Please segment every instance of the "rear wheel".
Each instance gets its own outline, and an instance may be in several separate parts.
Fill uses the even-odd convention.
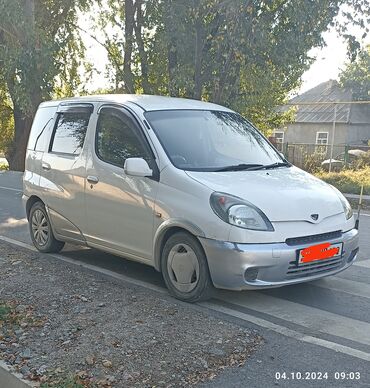
[[[184,232],[180,232],[171,236],[166,242],[162,253],[161,262],[162,273],[166,284],[171,294],[181,300],[189,302],[195,302],[211,298],[213,288],[209,272],[207,260],[204,252],[198,240],[190,234]]]
[[[40,252],[49,253],[55,253],[60,251],[64,247],[65,243],[60,241],[55,238],[51,228],[50,220],[49,220],[44,204],[41,202],[36,202],[32,207],[30,211],[29,218],[29,226],[31,238],[34,245]]]

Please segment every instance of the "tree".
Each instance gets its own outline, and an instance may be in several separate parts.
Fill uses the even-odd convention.
[[[14,129],[14,136],[6,151],[6,155],[11,169],[23,171],[24,167],[24,160],[26,147],[33,118],[39,104],[45,99],[50,98],[54,89],[54,85],[57,79],[62,87],[74,79],[67,76],[69,70],[74,71],[78,65],[78,55],[72,55],[80,52],[81,47],[75,44],[77,38],[75,30],[72,26],[77,19],[77,9],[86,7],[88,0],[14,0],[10,2],[6,0],[0,0],[0,77],[4,80],[6,91],[10,97],[13,107]]]
[[[313,61],[308,54],[310,48],[324,45],[322,34],[330,26],[335,26],[348,41],[351,54],[355,55],[358,47],[353,37],[348,34],[347,23],[356,23],[366,31],[364,20],[369,14],[366,0],[270,0],[261,2],[250,0],[169,0],[131,0],[124,6],[120,0],[109,0],[110,9],[99,17],[107,25],[122,26],[122,32],[117,32],[107,40],[112,48],[111,66],[117,70],[117,64],[123,56],[124,65],[118,67],[116,82],[120,89],[131,92],[133,83],[135,92],[148,92],[209,100],[234,108],[249,117],[263,129],[270,129],[281,125],[287,118],[286,113],[277,113],[276,106],[284,103],[289,92],[298,87],[303,73]],[[336,18],[343,4],[348,5],[339,22]]]
[[[11,141],[13,137],[14,133],[13,110],[11,101],[9,96],[7,92],[6,86],[4,81],[0,79],[0,154],[4,152],[8,148]]]
[[[352,92],[353,98],[358,101],[366,101],[370,100],[370,44],[360,52],[360,53],[356,61],[349,63],[340,75],[340,82],[344,88],[349,88]]]

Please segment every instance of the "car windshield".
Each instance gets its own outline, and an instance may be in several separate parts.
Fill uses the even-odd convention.
[[[285,165],[285,161],[281,156],[262,135],[259,131],[240,115],[232,112],[193,110],[174,110],[170,111],[158,111],[146,112],[145,115],[155,132],[158,138],[171,161],[179,169],[194,171],[227,171],[257,169],[265,166],[269,168],[279,167]]]

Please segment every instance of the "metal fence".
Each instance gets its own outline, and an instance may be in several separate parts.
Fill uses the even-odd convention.
[[[279,147],[289,161],[298,167],[308,170],[312,169],[312,167],[320,167],[327,169],[329,166],[331,151],[331,146],[329,145],[308,144],[284,143]],[[339,144],[333,145],[332,162],[334,167],[349,167],[363,154],[361,151],[367,152],[370,151],[370,146],[362,145],[356,145]],[[341,162],[336,164],[334,161]]]

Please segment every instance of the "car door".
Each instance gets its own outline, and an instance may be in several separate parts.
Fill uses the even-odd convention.
[[[146,261],[150,260],[152,256],[154,209],[154,204],[159,182],[154,178],[129,176],[125,174],[123,167],[126,159],[133,157],[145,158],[152,170],[158,172],[154,155],[142,130],[135,118],[127,110],[109,106],[104,106],[99,110],[95,136],[95,144],[88,159],[87,168],[87,182],[85,195],[86,199],[87,231],[86,238],[90,245],[103,247],[115,252],[123,253],[137,260]]]
[[[82,231],[85,225],[84,198],[86,171],[86,149],[85,140],[93,108],[93,104],[69,104],[59,105],[50,137],[50,143],[42,159],[42,171],[40,181],[41,196],[48,208],[55,234],[63,236],[78,242],[84,242]]]

